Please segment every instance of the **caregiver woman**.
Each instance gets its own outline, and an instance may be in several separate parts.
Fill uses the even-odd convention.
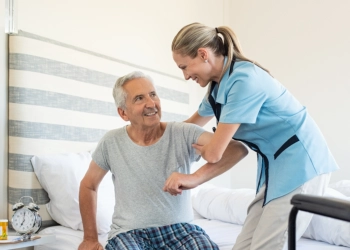
[[[208,87],[208,93],[203,99],[198,110],[186,121],[203,126],[215,116],[218,123],[215,133],[210,143],[203,146],[199,145],[193,145],[196,149],[200,150],[203,158],[209,162],[217,162],[221,157],[231,138],[245,143],[249,148],[257,153],[257,164],[256,197],[249,206],[247,218],[234,246],[233,250],[250,249],[258,249],[275,250],[287,248],[287,238],[288,218],[291,208],[290,201],[292,196],[299,194],[323,195],[328,184],[331,172],[338,168],[324,138],[316,124],[307,111],[284,86],[279,83],[265,68],[244,56],[237,38],[233,31],[229,28],[224,26],[213,28],[197,23],[192,23],[182,28],[174,38],[172,44],[173,59],[182,71],[186,80],[191,79],[195,81],[202,87]],[[301,212],[297,218],[297,240],[301,237],[311,220],[313,214]]]

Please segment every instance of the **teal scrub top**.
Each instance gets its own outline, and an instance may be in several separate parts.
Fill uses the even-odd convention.
[[[309,180],[318,175],[331,172],[339,168],[333,157],[321,132],[316,124],[307,111],[305,107],[300,104],[287,89],[268,73],[259,67],[247,61],[236,61],[231,74],[228,70],[221,80],[220,85],[216,84],[211,94],[216,103],[221,105],[220,123],[241,124],[233,138],[242,142],[258,153],[257,183],[257,193],[265,182],[266,186],[264,205],[272,200],[288,194]],[[211,116],[216,115],[206,95],[199,108],[198,113],[202,116]]]

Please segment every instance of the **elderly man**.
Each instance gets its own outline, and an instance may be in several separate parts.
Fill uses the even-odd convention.
[[[189,190],[229,169],[247,155],[246,147],[239,142],[231,141],[222,158],[216,163],[207,163],[190,175],[191,164],[200,158],[191,144],[205,145],[210,139],[212,134],[195,125],[182,122],[161,122],[161,111],[160,100],[151,79],[141,72],[133,72],[118,79],[113,90],[113,94],[119,115],[123,120],[131,122],[124,127],[109,131],[100,141],[92,156],[92,161],[86,174],[81,182],[79,198],[84,230],[84,239],[78,249],[104,249],[98,241],[96,223],[96,210],[97,190],[100,182],[108,171],[112,171],[116,203],[106,249],[218,249],[218,247],[200,227],[190,223],[193,219],[193,215]]]

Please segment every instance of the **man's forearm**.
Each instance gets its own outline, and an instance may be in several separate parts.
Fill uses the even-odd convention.
[[[192,189],[205,182],[225,172],[231,168],[235,165],[249,153],[247,149],[241,142],[231,140],[228,145],[221,158],[218,162],[214,163],[207,163],[200,168],[192,174],[184,174],[176,172],[172,173],[166,181],[163,190],[170,193],[172,195],[177,195],[181,194],[183,190]]]
[[[84,231],[84,240],[98,240],[98,235],[96,221],[97,199],[97,191],[88,188],[82,183],[81,183],[79,195],[79,201],[80,211],[82,219]]]

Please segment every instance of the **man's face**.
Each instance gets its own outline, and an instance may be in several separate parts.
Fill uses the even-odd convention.
[[[126,121],[130,121],[131,125],[142,126],[151,126],[160,124],[161,114],[160,100],[152,83],[148,79],[144,78],[138,78],[130,81],[123,85],[124,90],[127,94],[126,101],[126,110],[117,109],[122,118]]]

